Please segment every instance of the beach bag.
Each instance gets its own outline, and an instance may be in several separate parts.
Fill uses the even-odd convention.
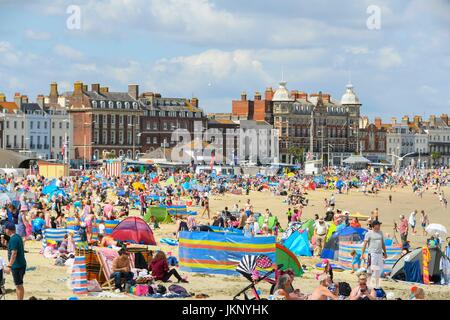
[[[168,265],[171,266],[176,266],[178,265],[178,261],[176,257],[172,256],[171,256],[167,258]]]
[[[157,286],[156,293],[163,294],[165,294],[167,291],[166,287],[160,284],[158,285]]]
[[[382,300],[387,299],[387,297],[385,291],[381,288],[377,288],[379,289],[374,289],[376,293],[377,300]]]
[[[184,296],[190,296],[186,289],[178,285],[172,284],[174,285],[170,285],[168,289],[170,293],[172,293]]]
[[[140,296],[144,296],[148,294],[149,292],[149,286],[147,285],[136,285],[136,290],[135,295]]]

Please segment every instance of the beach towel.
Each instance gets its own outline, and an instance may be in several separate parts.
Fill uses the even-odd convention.
[[[430,284],[429,269],[429,263],[431,259],[430,251],[429,251],[428,247],[424,247],[422,248],[423,262],[422,260],[423,268],[423,283],[426,284]]]

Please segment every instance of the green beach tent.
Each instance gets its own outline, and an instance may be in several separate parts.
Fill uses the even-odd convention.
[[[158,207],[154,206],[156,207],[151,207],[147,208],[147,211],[144,217],[144,222],[145,220],[148,224],[151,220],[151,216],[155,217],[156,221],[159,223],[165,224],[173,222],[169,214],[168,213],[166,208],[160,207]]]
[[[311,240],[311,239],[314,234],[314,228],[315,220],[313,219],[309,219],[303,223],[301,228],[299,229],[302,230],[308,230],[308,239]]]

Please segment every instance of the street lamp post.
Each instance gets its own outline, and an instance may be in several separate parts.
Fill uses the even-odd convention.
[[[84,150],[83,165],[83,169],[86,170],[86,146],[87,148],[86,139],[86,130],[84,130]],[[95,124],[95,121],[90,122],[92,123],[85,122],[84,125],[87,126],[92,125],[90,124]]]

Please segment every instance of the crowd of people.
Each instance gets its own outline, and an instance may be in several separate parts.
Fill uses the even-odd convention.
[[[383,174],[349,170],[337,173],[330,169],[319,178],[303,176],[300,171],[290,176],[285,175],[272,177],[239,175],[231,178],[182,171],[176,172],[165,171],[128,174],[109,178],[101,176],[98,172],[87,172],[77,177],[63,177],[53,180],[39,176],[27,177],[1,176],[0,183],[11,199],[0,206],[1,233],[2,237],[1,245],[8,250],[8,260],[2,270],[13,275],[18,299],[23,298],[23,280],[26,268],[27,241],[42,239],[44,228],[67,228],[67,218],[71,218],[71,224],[78,227],[76,232],[69,232],[57,248],[56,257],[66,257],[74,253],[76,246],[93,244],[93,229],[98,229],[98,239],[94,242],[100,246],[118,245],[113,238],[105,234],[105,221],[126,218],[132,208],[139,208],[142,216],[148,207],[161,204],[169,206],[185,201],[201,207],[199,218],[209,221],[202,225],[193,217],[179,219],[177,231],[208,230],[208,226],[241,229],[246,237],[262,235],[277,235],[284,230],[276,216],[268,208],[262,214],[255,211],[250,199],[241,207],[236,203],[233,208],[226,207],[211,217],[210,198],[226,193],[241,194],[268,191],[275,195],[286,196],[285,201],[290,207],[286,213],[289,223],[301,222],[304,207],[308,205],[308,193],[318,188],[333,189],[335,193],[347,193],[353,188],[366,194],[377,194],[380,189],[391,190],[393,186],[403,188],[409,185],[418,196],[429,189],[436,194],[442,206],[447,207],[446,195],[441,187],[450,182],[450,176],[443,170],[428,172],[413,169],[409,169],[401,174],[390,172]],[[325,216],[316,215],[314,227],[315,248],[313,253],[319,257],[324,245],[330,222],[344,226],[362,227],[358,218],[350,218],[348,211],[338,210],[334,192],[329,199],[325,199]],[[374,286],[379,287],[379,270],[386,252],[376,209],[372,213],[368,221],[369,231],[366,235],[362,254],[357,258],[364,261],[366,248],[370,260],[369,275],[375,274]],[[400,234],[402,242],[407,243],[409,229],[416,234],[417,211],[413,211],[407,220],[402,214],[397,230]],[[148,266],[157,278],[165,280],[172,276],[180,278],[175,269],[168,270],[160,255]],[[321,281],[321,286],[313,293],[312,297],[323,296],[323,289],[330,279],[324,277]],[[123,261],[117,259],[115,270],[127,279]],[[430,222],[423,209],[420,214],[420,221],[423,231]],[[289,279],[285,278],[282,287],[289,286]],[[79,236],[81,241],[75,244],[74,237]],[[45,190],[51,186],[53,191]],[[393,201],[390,194],[389,201]]]

